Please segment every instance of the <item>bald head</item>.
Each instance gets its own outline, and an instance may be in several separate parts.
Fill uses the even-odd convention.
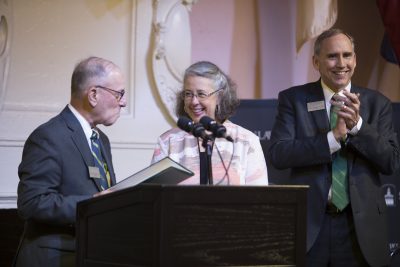
[[[90,57],[83,60],[77,64],[73,72],[71,80],[71,98],[79,98],[83,96],[85,91],[90,87],[101,83],[106,80],[109,74],[116,70],[120,72],[119,67],[112,62],[108,60],[96,57]]]
[[[89,123],[93,128],[98,124],[111,125],[117,120],[120,115],[121,108],[126,106],[125,87],[124,77],[120,68],[115,64],[108,60],[96,57],[90,57],[83,60],[77,64],[73,72],[71,80],[71,99],[70,103]]]

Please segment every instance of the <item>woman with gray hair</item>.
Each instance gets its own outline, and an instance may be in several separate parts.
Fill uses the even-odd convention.
[[[212,163],[213,183],[224,185],[268,185],[268,177],[266,163],[259,139],[255,134],[244,128],[229,121],[239,104],[236,94],[236,84],[222,71],[213,63],[205,61],[199,61],[186,69],[183,81],[183,89],[177,94],[176,113],[178,117],[187,116],[195,123],[199,123],[201,118],[207,116],[226,128],[226,134],[232,138],[233,142],[218,137],[212,141]],[[178,128],[172,128],[160,136],[153,154],[152,164],[168,156],[172,159],[194,172],[194,176],[185,180],[180,184],[200,184],[200,157],[204,150],[201,137],[196,137],[189,133]]]

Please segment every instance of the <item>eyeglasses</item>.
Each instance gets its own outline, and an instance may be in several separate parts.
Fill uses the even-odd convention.
[[[94,87],[109,91],[110,92],[116,93],[118,95],[115,95],[113,94],[118,101],[120,101],[124,95],[125,93],[125,89],[120,90],[122,91],[113,90],[113,89],[98,85],[97,85]]]
[[[201,91],[196,93],[196,94],[189,90],[183,91],[182,94],[182,98],[185,100],[191,100],[195,95],[200,101],[203,100],[204,100],[216,93],[222,90],[223,89],[219,89],[212,92],[207,94],[207,93]]]

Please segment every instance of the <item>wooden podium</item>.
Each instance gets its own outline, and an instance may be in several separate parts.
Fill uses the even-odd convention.
[[[305,266],[306,242],[306,204],[307,186],[186,186],[141,184],[137,186],[78,203],[77,215],[77,266],[149,266],[188,267],[223,266]]]

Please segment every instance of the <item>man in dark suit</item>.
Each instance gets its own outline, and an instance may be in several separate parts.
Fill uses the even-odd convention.
[[[112,160],[110,143],[106,135],[96,127],[98,124],[111,125],[119,118],[121,108],[126,105],[124,86],[125,82],[120,68],[110,61],[95,57],[90,57],[77,64],[72,75],[71,84],[71,100],[61,113],[34,130],[25,143],[22,158],[18,171],[20,179],[18,186],[18,212],[25,222],[23,235],[15,263],[18,266],[75,266],[75,233],[76,207],[78,202],[99,195],[101,191],[116,183]],[[92,135],[99,138],[94,140],[102,154],[92,152]],[[100,164],[96,165],[95,160],[99,160]]]
[[[291,168],[291,180],[295,184],[309,184],[307,212],[307,266],[384,266],[389,264],[389,253],[385,202],[380,190],[381,182],[378,174],[392,174],[399,166],[399,147],[392,123],[391,101],[376,91],[355,86],[350,82],[356,66],[353,37],[337,29],[332,29],[322,33],[316,40],[314,48],[313,65],[320,73],[321,79],[316,82],[290,88],[279,93],[278,112],[271,136],[271,144],[268,154],[273,165],[280,169]],[[344,180],[341,183],[336,171],[337,162],[345,162],[339,170]],[[331,106],[334,111],[331,116]],[[330,127],[330,120],[334,123]]]

